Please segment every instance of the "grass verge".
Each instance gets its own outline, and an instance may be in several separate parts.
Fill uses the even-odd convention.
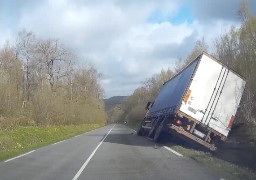
[[[49,144],[63,140],[98,128],[103,126],[99,124],[84,124],[82,125],[76,125],[60,126],[38,127],[31,126],[27,127],[18,127],[12,130],[0,131],[0,160],[4,160],[21,154],[31,150],[39,148]]]
[[[188,149],[178,145],[173,144],[168,146],[172,147],[171,148],[190,158],[203,165],[208,167],[216,172],[222,177],[227,180],[232,180],[247,179],[251,180],[256,179],[256,174],[250,170],[245,168],[243,168],[223,160],[217,158],[212,155],[212,154],[201,151],[194,150],[192,149]]]

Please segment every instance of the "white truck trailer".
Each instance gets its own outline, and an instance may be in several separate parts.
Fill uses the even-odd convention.
[[[139,128],[138,135],[147,135],[157,141],[163,132],[179,135],[194,141],[214,151],[217,147],[216,146],[217,142],[221,141],[225,141],[231,129],[245,86],[245,82],[242,77],[226,66],[211,56],[206,53],[201,53],[197,58],[181,71],[169,80],[165,82],[158,95],[153,103],[148,103],[147,107],[148,111]]]

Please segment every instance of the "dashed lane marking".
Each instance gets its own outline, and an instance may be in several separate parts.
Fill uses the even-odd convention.
[[[81,174],[88,164],[96,152],[97,150],[101,145],[107,137],[111,131],[115,126],[115,124],[109,131],[107,134],[98,145],[91,154],[79,170],[76,174],[72,180],[77,180]]]

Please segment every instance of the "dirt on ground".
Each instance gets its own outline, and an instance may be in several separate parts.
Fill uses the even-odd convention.
[[[256,162],[255,164],[256,158],[256,144],[253,138],[249,137],[248,138],[248,133],[249,129],[246,126],[242,125],[232,129],[232,130],[228,138],[218,149],[214,154],[214,156],[215,156],[226,161],[248,168],[256,172]]]
[[[251,137],[251,133],[248,134],[249,131],[248,126],[244,125],[239,125],[234,128],[233,128],[229,135],[227,140],[220,145],[218,147],[217,151],[213,152],[193,142],[183,139],[182,138],[169,135],[165,136],[163,140],[166,143],[171,142],[186,148],[196,150],[207,152],[211,154],[215,157],[231,163],[251,170],[256,173],[256,144],[255,140]]]

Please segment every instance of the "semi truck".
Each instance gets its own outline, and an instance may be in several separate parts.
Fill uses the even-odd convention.
[[[163,133],[168,133],[188,139],[213,151],[217,149],[218,143],[222,142],[226,140],[233,124],[234,120],[246,83],[244,79],[238,74],[227,66],[222,63],[212,56],[205,52],[204,52],[169,80],[163,84],[157,96],[153,102],[149,102],[146,106],[147,111],[143,120],[141,122],[137,134],[147,136],[158,142]]]

